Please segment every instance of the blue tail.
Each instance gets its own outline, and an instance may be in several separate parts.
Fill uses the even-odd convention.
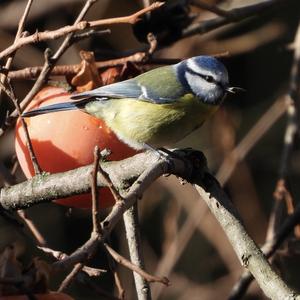
[[[62,103],[54,104],[36,109],[29,111],[23,113],[22,116],[25,117],[31,117],[43,114],[54,112],[64,111],[69,110],[73,110],[78,109],[83,107],[84,105],[81,100],[76,102],[66,102]]]

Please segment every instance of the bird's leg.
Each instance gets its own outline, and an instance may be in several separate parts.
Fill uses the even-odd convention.
[[[148,144],[144,144],[144,149],[150,150],[151,151],[155,153],[158,157],[160,159],[166,160],[168,164],[173,164],[172,160],[169,158],[173,156],[173,152],[165,148],[156,148]],[[178,156],[177,158],[179,158]]]
[[[155,152],[159,157],[160,158],[168,158],[168,156],[172,156],[173,154],[173,152],[167,149],[162,147],[158,148],[156,148],[148,144],[144,144],[144,149],[145,149]]]
[[[153,152],[157,155],[159,159],[162,159],[166,161],[168,165],[172,168],[174,162],[173,158],[185,161],[190,165],[192,165],[191,170],[191,174],[187,177],[191,178],[198,177],[203,178],[208,171],[207,162],[205,155],[201,151],[195,150],[191,148],[177,149],[179,148],[171,149],[167,149],[162,147],[160,148],[156,148],[150,145],[146,144],[143,148]],[[182,184],[186,180],[181,180]],[[168,176],[167,174],[164,176]]]
[[[178,148],[170,149],[165,148],[161,147],[162,148],[159,148],[156,150],[161,152],[159,153],[165,154],[163,155],[174,157],[178,159],[182,159],[182,157],[175,152],[173,151],[179,150]]]
[[[161,159],[167,162],[171,169],[174,167],[174,159],[183,160],[184,160],[185,156],[185,150],[177,149],[178,148],[173,149],[169,149],[161,147],[160,148],[156,148],[148,144],[144,144],[144,148],[149,150],[153,152],[157,155],[159,159]],[[167,174],[164,176],[168,176]]]

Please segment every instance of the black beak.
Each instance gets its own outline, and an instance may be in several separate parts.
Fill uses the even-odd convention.
[[[234,94],[241,92],[246,92],[246,90],[242,88],[238,87],[229,87],[224,90],[229,93]]]

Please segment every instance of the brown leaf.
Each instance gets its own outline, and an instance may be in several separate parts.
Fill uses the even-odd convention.
[[[107,85],[121,81],[132,78],[140,74],[141,70],[134,64],[130,62],[126,62],[123,66],[118,66],[109,68],[104,71],[100,75],[102,79],[103,85]]]
[[[77,74],[71,80],[71,84],[76,87],[77,92],[82,92],[96,88],[103,85],[101,78],[98,74],[98,72],[97,68],[95,64],[95,60],[93,52],[84,51],[80,51],[80,55],[82,59],[81,66]]]
[[[118,66],[116,67],[111,67],[102,72],[100,75],[102,79],[103,85],[108,85],[117,82],[121,80],[121,75],[122,67]]]

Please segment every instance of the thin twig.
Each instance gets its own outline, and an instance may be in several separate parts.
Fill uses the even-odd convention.
[[[85,21],[81,21],[84,16],[92,4],[93,4],[98,0],[87,0],[86,4],[81,11],[74,24],[72,25],[61,28],[55,31],[38,32],[30,36],[24,37],[25,41],[29,42],[28,38],[31,37],[32,41],[37,42],[43,41],[46,36],[46,39],[51,39],[60,37],[60,34],[63,32],[61,36],[65,35],[69,33],[55,54],[51,56],[49,51],[50,50],[46,49],[45,54],[45,62],[41,70],[39,70],[39,75],[34,85],[30,91],[22,101],[20,106],[23,111],[31,101],[36,94],[47,80],[49,76],[51,71],[58,60],[66,50],[75,40],[71,39],[78,30],[82,30],[88,27],[92,27],[101,25],[105,25],[106,21],[109,24],[128,23],[133,24],[138,21],[141,16],[146,13],[158,8],[164,4],[163,2],[157,2],[153,3],[150,7],[145,8],[131,15],[126,17],[114,18],[89,22]],[[10,115],[10,119],[8,123],[12,123],[12,121],[18,115],[15,109]],[[51,34],[54,35],[50,38]],[[13,48],[15,45],[10,46]],[[0,54],[0,60],[1,58],[1,52]],[[2,128],[2,134],[4,131]],[[10,47],[5,50],[4,51],[10,48]]]
[[[268,1],[264,1],[254,4],[248,5],[238,8],[233,9],[226,12],[226,17],[222,16],[212,19],[204,21],[200,23],[195,23],[184,29],[181,38],[184,38],[192,36],[196,34],[203,34],[226,25],[235,22],[241,21],[246,19],[252,17],[259,15],[266,12],[269,12],[271,8],[279,9],[280,5],[278,4],[287,5],[288,2],[297,1],[293,0],[288,1],[284,0],[270,0]]]
[[[139,274],[149,282],[158,282],[168,286],[169,285],[169,281],[166,277],[162,277],[154,276],[146,272],[130,262],[129,260],[122,256],[114,250],[106,243],[104,243],[104,245],[107,250],[117,263],[118,263],[135,272]]]
[[[103,61],[95,61],[95,68],[102,69],[110,67],[121,66],[128,62],[137,63],[144,63],[144,61],[146,54],[145,52],[137,52],[133,54],[125,57]],[[8,77],[12,79],[33,79],[37,77],[40,73],[42,69],[42,66],[38,66],[34,67],[28,67],[20,70],[12,71],[8,72]],[[52,70],[50,74],[54,76],[60,76],[75,75],[79,70],[81,66],[80,64],[75,64],[73,65],[63,65],[55,66]],[[146,62],[149,64],[172,64],[177,63],[181,61],[181,59],[167,59],[169,58],[161,59],[155,59],[151,58]]]
[[[23,32],[26,20],[28,16],[31,6],[32,6],[33,0],[28,0],[28,1],[22,16],[19,21],[17,32],[14,40],[14,44],[17,43],[18,40],[21,36]],[[12,65],[13,60],[15,53],[14,51],[8,58],[5,65],[5,70],[6,74],[4,73],[0,75],[0,80],[2,84],[4,84],[6,80],[6,75],[9,71]],[[0,106],[1,104],[1,95],[2,91],[0,88]]]
[[[83,263],[77,263],[74,267],[73,269],[67,276],[63,281],[59,287],[57,291],[57,292],[61,292],[65,290],[72,282],[81,270],[83,269],[84,265]]]
[[[83,245],[70,255],[59,261],[53,263],[52,265],[53,271],[59,272],[59,271],[67,269],[74,266],[75,265],[82,262],[84,263],[93,257],[101,242],[101,238],[96,234],[92,234],[88,241],[86,241]]]
[[[33,235],[37,242],[39,246],[46,246],[47,244],[46,240],[45,239],[37,227],[31,219],[29,218],[28,217],[25,211],[26,210],[18,210],[18,214]]]
[[[40,32],[37,32],[31,35],[25,37],[21,37],[18,41],[7,48],[0,53],[0,59],[6,57],[20,48],[26,45],[34,43],[43,42],[49,40],[53,40],[69,34],[84,30],[88,28],[96,27],[105,25],[122,24],[135,24],[139,20],[141,16],[160,7],[165,3],[161,2],[154,2],[151,6],[144,8],[137,12],[128,16],[112,18],[105,19],[93,21],[77,21],[72,25],[65,26],[56,30]],[[95,0],[89,1],[91,6]],[[82,13],[82,17],[83,17],[85,13]]]
[[[66,37],[54,55],[51,56],[51,49],[46,49],[44,53],[45,55],[45,61],[41,71],[35,83],[29,92],[20,104],[21,110],[24,110],[43,85],[47,80],[49,76],[52,69],[58,60],[63,54],[71,45],[71,41],[74,33],[69,33]],[[75,25],[81,21],[89,9],[97,0],[87,0],[75,21],[74,24]],[[11,113],[10,117],[14,118],[18,115],[16,110]]]
[[[128,62],[137,64],[150,65],[166,65],[175,64],[183,60],[185,58],[156,58],[150,57],[145,61],[147,53],[138,51],[131,55],[125,57],[103,61],[95,61],[95,67],[99,69],[104,69],[109,67],[122,66]],[[32,67],[28,67],[23,69],[8,72],[8,77],[12,79],[17,79],[21,80],[28,79],[32,79],[36,78],[41,72],[43,66],[36,66]],[[64,76],[73,75],[77,74],[81,66],[80,64],[76,64],[72,65],[62,65],[54,66],[49,75],[58,76]],[[212,54],[212,56],[217,57],[221,57],[228,56],[228,51],[216,54]]]
[[[112,31],[108,29],[102,30],[96,30],[92,29],[85,32],[76,34],[72,37],[72,42],[75,43],[84,39],[92,37],[97,37],[112,33],[110,32]]]
[[[123,300],[125,299],[125,289],[124,289],[119,275],[117,271],[117,267],[115,261],[106,249],[106,253],[108,261],[109,268],[113,275],[115,283],[116,288],[118,292],[118,298],[122,299]],[[108,241],[110,244],[110,239],[108,236]]]
[[[124,200],[114,185],[109,176],[109,174],[104,171],[101,165],[99,165],[98,170],[99,172],[102,176],[106,185],[110,190],[116,202],[124,202]]]
[[[39,165],[38,161],[35,155],[31,140],[29,134],[27,125],[22,115],[18,100],[15,96],[13,90],[8,82],[7,81],[7,85],[11,88],[8,89],[3,85],[0,80],[0,87],[7,95],[12,101],[16,109],[18,115],[20,119],[21,124],[24,131],[26,143],[31,160],[34,169],[35,175],[36,175],[40,174],[42,170],[41,169]]]
[[[115,271],[114,269],[113,273],[116,286],[116,287],[118,291],[118,295],[119,299],[124,300],[125,298],[125,289],[124,289],[122,284],[121,281],[120,277],[116,269]]]
[[[39,249],[46,253],[51,255],[53,257],[58,260],[62,260],[68,258],[66,257],[70,257],[67,254],[61,251],[57,251],[46,247],[42,247],[38,246],[38,250]],[[89,276],[92,277],[96,277],[101,275],[102,273],[106,273],[107,271],[103,269],[94,268],[86,266],[84,266],[82,270],[83,271]]]
[[[137,203],[136,203],[124,213],[123,218],[125,227],[126,235],[129,251],[131,263],[141,270],[145,269],[144,259],[143,254],[141,248],[141,241],[139,224],[138,215],[138,210]],[[146,278],[141,275],[141,274],[134,272],[134,278],[137,295],[137,300],[152,300],[150,286]]]
[[[45,61],[41,71],[35,83],[29,92],[26,96],[22,101],[20,105],[21,110],[24,110],[44,84],[47,80],[49,76],[51,71],[58,60],[63,54],[71,45],[72,37],[74,33],[70,33],[64,40],[54,55],[51,56],[51,49],[46,49],[44,53],[45,57]],[[74,24],[75,25],[80,22],[85,15],[89,9],[97,0],[87,0],[85,4],[79,14]],[[10,118],[15,118],[19,113],[15,110],[11,113]]]
[[[92,212],[93,230],[94,234],[100,234],[101,232],[100,222],[99,215],[99,202],[98,198],[97,177],[99,165],[100,153],[98,146],[95,146],[94,153],[94,162],[93,169],[90,176],[91,180],[91,184],[92,202]]]

